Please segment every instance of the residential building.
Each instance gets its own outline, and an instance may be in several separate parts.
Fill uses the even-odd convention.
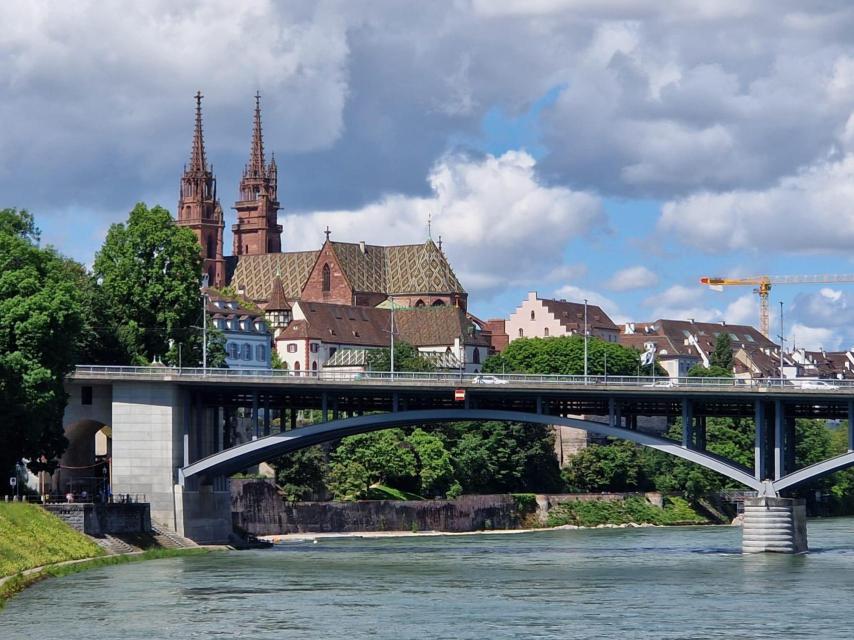
[[[281,361],[289,370],[319,372],[331,367],[341,371],[364,371],[367,367],[367,355],[371,349],[387,348],[390,344],[392,309],[376,307],[364,307],[299,300],[292,305],[293,319],[276,337],[276,347]],[[394,313],[394,339],[410,343],[441,369],[477,372],[490,351],[488,339],[460,308],[444,305],[431,307],[395,308]]]
[[[542,338],[572,335],[584,335],[585,327],[585,303],[539,298],[535,291],[529,293],[527,297],[511,315],[504,325],[509,342],[519,338],[537,337]],[[586,304],[586,326],[588,335],[610,342],[617,342],[620,335],[620,329],[598,305]]]
[[[226,341],[226,367],[233,369],[271,369],[271,352],[272,336],[262,310],[250,306],[236,299],[225,296],[210,288],[207,292],[207,312],[212,326],[222,333]]]
[[[741,351],[741,375],[752,376],[752,371],[766,371],[768,359],[779,347],[753,327],[746,325],[730,325],[725,322],[715,323],[684,320],[659,319],[653,322],[626,323],[619,337],[619,343],[644,352],[654,344],[657,361],[667,372],[670,377],[683,377],[695,365],[709,366],[718,336],[724,332],[728,333],[731,340],[734,356]],[[748,362],[752,353],[753,362]]]

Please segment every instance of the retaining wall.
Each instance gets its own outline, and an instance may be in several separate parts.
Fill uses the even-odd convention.
[[[88,535],[99,536],[106,534],[133,534],[146,533],[151,532],[150,505],[146,503],[133,503],[129,504],[117,503],[112,504],[70,503],[66,504],[59,503],[42,505],[46,510],[60,518],[73,528]]]

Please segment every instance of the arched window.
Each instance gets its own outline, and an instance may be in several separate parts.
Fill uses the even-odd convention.
[[[300,371],[300,363],[297,359],[294,363],[294,365],[293,369],[296,371]]]
[[[229,342],[227,346],[228,357],[233,360],[238,359],[238,345],[233,342]]]
[[[251,347],[248,343],[244,343],[241,347],[241,360],[252,360]]]
[[[434,307],[440,307],[445,305],[444,301],[440,299],[433,302],[432,305]]]
[[[424,307],[425,305],[424,301],[422,299],[418,299],[415,305],[415,307]]]
[[[256,345],[256,360],[262,362],[266,361],[266,351],[264,345]]]
[[[535,320],[535,312],[533,309],[530,313],[530,320],[533,321]]]
[[[322,272],[322,292],[329,292],[331,289],[331,270],[328,263],[323,265]]]
[[[207,244],[207,259],[215,259],[215,245],[212,238],[209,238]]]
[[[523,337],[524,334],[523,330],[524,329],[520,327],[518,330],[518,337]]]
[[[472,358],[472,363],[475,364],[480,364],[480,352],[478,348],[474,348]]]
[[[545,328],[544,329],[544,337],[549,337],[549,328],[547,327]]]
[[[313,361],[311,367],[313,373],[311,374],[315,376],[318,368],[317,361]]]

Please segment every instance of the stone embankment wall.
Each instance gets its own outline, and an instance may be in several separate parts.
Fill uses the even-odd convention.
[[[151,532],[150,507],[147,503],[134,503],[126,504],[58,503],[42,505],[46,510],[60,518],[73,528],[88,535],[97,536],[108,534],[135,534]]]
[[[476,531],[486,529],[516,529],[531,523],[526,518],[533,516],[542,524],[546,521],[548,510],[554,506],[568,501],[623,500],[629,495],[643,495],[654,504],[661,505],[661,494],[564,494],[536,495],[536,513],[519,513],[514,498],[509,494],[461,496],[455,500],[324,502],[285,503],[271,480],[241,480],[231,479],[233,525],[255,535],[275,535],[293,533],[388,531],[432,530],[454,532]]]

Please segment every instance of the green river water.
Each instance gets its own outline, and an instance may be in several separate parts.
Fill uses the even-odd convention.
[[[811,553],[801,556],[741,555],[739,528],[709,527],[556,531],[523,534],[383,539],[345,539],[283,544],[268,550],[219,553],[108,567],[39,583],[11,600],[0,614],[0,639],[81,640],[224,638],[374,638],[379,639],[444,638],[452,639],[555,638],[812,638],[849,640],[854,634],[854,518],[809,522]]]

